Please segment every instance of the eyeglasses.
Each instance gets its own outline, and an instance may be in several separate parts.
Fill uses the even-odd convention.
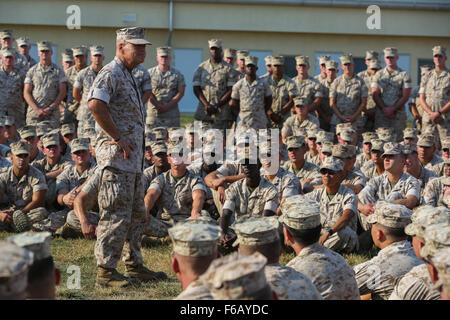
[[[309,137],[308,140],[311,140],[316,141],[317,138],[315,137]]]

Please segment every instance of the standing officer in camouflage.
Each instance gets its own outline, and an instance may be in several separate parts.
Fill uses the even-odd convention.
[[[65,49],[65,51],[61,54],[62,58],[61,64],[64,72],[72,66],[74,65],[73,53],[72,49]]]
[[[225,48],[224,51],[223,57],[223,61],[228,62],[226,63],[230,64],[233,68],[236,61],[236,49],[229,48]]]
[[[123,250],[127,276],[145,281],[160,279],[161,275],[151,271],[143,266],[143,260],[141,252],[141,239],[145,218],[144,192],[142,181],[142,176],[144,161],[144,137],[145,109],[136,83],[131,73],[134,68],[145,60],[146,53],[145,45],[151,44],[144,38],[145,29],[137,27],[117,29],[116,48],[116,57],[100,71],[93,83],[88,100],[88,106],[97,123],[96,156],[98,166],[102,170],[99,196],[100,219],[97,231],[97,241],[95,247],[95,253],[98,268],[97,277],[97,284],[101,286],[126,287],[131,283],[115,270]]]
[[[228,103],[231,97],[232,87],[237,81],[232,67],[226,63],[222,61],[222,41],[218,39],[212,39],[208,41],[209,47],[210,59],[201,63],[194,73],[193,81],[194,93],[199,100],[199,103],[194,117],[196,120],[205,121],[212,124],[214,128],[221,129],[230,129],[233,122],[233,116],[229,107]]]
[[[25,112],[26,105],[23,96],[24,80],[26,75],[25,72],[18,69],[15,63],[15,57],[13,51],[8,48],[1,51],[1,61],[4,63],[0,67],[0,87],[2,88],[0,92],[0,117],[8,115],[13,117],[18,128],[22,127],[25,123]]]
[[[317,81],[321,82],[327,78],[327,74],[326,70],[327,70],[326,66],[326,62],[331,60],[331,56],[319,56],[318,58],[319,62],[319,66],[321,73],[314,77],[314,79],[319,80]]]
[[[382,127],[390,127],[394,128],[396,142],[402,141],[402,133],[406,126],[406,115],[405,104],[408,100],[412,89],[411,79],[408,73],[399,68],[397,64],[399,57],[397,53],[397,48],[384,48],[384,54],[386,67],[376,73],[372,80],[371,87],[372,96],[377,106],[374,125],[375,129]]]
[[[236,123],[236,130],[237,130],[247,127],[254,129],[263,129],[267,128],[268,118],[277,123],[281,123],[281,117],[271,109],[272,103],[272,92],[268,82],[256,77],[258,58],[253,56],[247,56],[245,59],[245,78],[240,79],[233,87],[231,98],[230,107],[239,109],[239,114]]]
[[[95,125],[95,121],[87,105],[90,89],[94,80],[103,66],[104,56],[103,46],[96,45],[90,47],[90,57],[91,65],[78,72],[78,73],[73,84],[73,98],[80,103],[77,114],[78,126],[77,132],[79,138],[92,138],[87,133],[87,128]]]
[[[165,127],[180,127],[180,113],[178,104],[184,95],[186,86],[184,76],[176,69],[170,66],[171,58],[171,48],[165,47],[159,47],[157,50],[157,57],[158,65],[150,69],[149,70],[152,88],[152,92],[159,105],[158,108],[152,104],[152,98],[150,101],[147,112],[147,122],[154,127],[166,126]]]
[[[281,119],[279,122],[269,119],[271,127],[278,128],[282,128],[283,124],[290,115],[290,110],[292,109],[294,97],[297,95],[296,86],[293,80],[284,75],[284,71],[285,67],[284,62],[284,57],[272,57],[271,61],[272,65],[271,67],[272,75],[267,77],[267,80],[270,85],[272,92],[272,104],[271,108],[273,112],[277,114]]]
[[[76,80],[78,73],[87,67],[88,48],[84,46],[80,46],[78,47],[72,48],[73,56],[75,64],[69,68],[65,71],[65,75],[67,80],[67,86],[66,109],[69,109],[65,113],[70,112],[64,115],[65,117],[64,122],[73,122],[80,106],[79,101],[74,100],[73,92],[74,84]]]
[[[447,58],[446,53],[446,48],[439,46],[433,47],[433,60],[435,65],[435,69],[427,73],[421,81],[419,93],[420,95],[420,103],[425,112],[423,113],[422,124],[423,129],[427,127],[437,128],[441,141],[448,135],[450,135],[450,117],[448,113],[450,110],[450,72],[446,67],[446,62]]]
[[[29,66],[27,58],[17,51],[13,46],[14,41],[15,39],[12,34],[12,30],[3,30],[0,34],[0,40],[2,48],[0,49],[5,49],[7,48],[11,50],[16,58],[15,61],[17,68],[18,69],[25,73],[29,70]],[[2,63],[0,60],[0,65],[1,67]]]
[[[28,68],[32,67],[33,66],[37,63],[37,61],[29,55],[30,49],[31,49],[31,45],[28,37],[21,37],[16,40],[17,44],[18,50],[23,56],[25,56],[28,62]]]
[[[45,120],[49,120],[50,124],[53,129],[58,128],[60,123],[60,105],[66,95],[67,83],[64,73],[56,64],[52,63],[51,57],[53,52],[50,41],[42,41],[37,44],[40,62],[28,70],[24,83],[24,98],[28,105],[26,121],[27,125],[34,125]]]
[[[328,60],[325,64],[326,70],[325,75],[327,75],[323,79],[320,74],[318,77],[322,78],[319,80],[322,87],[323,99],[322,97],[321,102],[317,110],[319,116],[320,126],[323,130],[330,131],[330,122],[333,115],[333,111],[330,107],[330,89],[332,85],[336,78],[336,75],[338,71],[338,62],[333,60]]]
[[[246,50],[238,50],[236,54],[237,56],[237,63],[238,65],[236,69],[235,69],[237,72],[237,80],[239,80],[245,77],[245,58],[249,56],[249,52]]]
[[[298,97],[306,99],[305,103],[308,109],[308,112],[313,112],[317,109],[321,102],[323,95],[319,81],[309,78],[308,71],[310,67],[309,62],[309,56],[295,56],[296,63],[296,67],[298,74],[297,76],[293,78],[293,79],[297,86],[297,91]]]
[[[367,100],[368,90],[363,80],[354,73],[354,69],[355,65],[351,54],[347,54],[340,57],[341,63],[341,67],[343,71],[343,75],[337,78],[332,84],[330,88],[330,106],[334,113],[330,121],[331,126],[330,131],[334,133],[336,131],[335,126],[339,123],[343,123],[350,122],[360,136],[365,122],[361,112],[366,108]]]
[[[265,79],[269,78],[273,73],[272,66],[272,60],[273,56],[266,56],[264,59],[267,72],[264,75],[260,76],[260,78]]]
[[[377,71],[381,69],[381,64],[378,58],[378,52],[374,51],[366,51],[366,56],[365,62],[367,66],[367,69],[358,73],[358,77],[362,78],[367,86],[368,90],[367,104],[363,115],[366,121],[364,127],[364,132],[370,131],[374,131],[374,123],[376,111],[376,104],[372,97],[371,90],[371,86],[372,80]]]

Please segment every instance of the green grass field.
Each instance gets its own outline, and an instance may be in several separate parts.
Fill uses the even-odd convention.
[[[70,239],[54,238],[51,242],[51,250],[56,266],[61,270],[61,282],[57,289],[57,299],[89,300],[140,300],[147,299],[158,300],[173,299],[183,290],[171,268],[172,254],[172,245],[170,241],[155,241],[143,247],[142,252],[145,265],[152,270],[159,271],[164,271],[168,276],[168,280],[160,282],[144,284],[124,289],[98,289],[95,287],[96,267],[96,262],[94,254],[94,249],[95,241],[84,239]],[[362,254],[349,254],[344,256],[351,266],[358,264],[367,260],[376,254],[375,250]],[[78,267],[80,271],[80,289],[71,289],[73,274],[73,266]],[[285,250],[282,255],[280,260],[281,264],[285,264],[295,256],[293,250]],[[118,271],[123,274],[125,270],[123,262],[119,262]],[[10,236],[10,233],[0,233],[0,239]]]

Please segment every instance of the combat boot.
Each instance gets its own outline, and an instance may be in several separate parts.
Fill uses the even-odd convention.
[[[167,275],[163,272],[155,272],[150,270],[141,264],[139,265],[126,265],[126,269],[125,276],[132,278],[134,278],[144,282],[151,281],[156,281],[163,280],[167,279]]]
[[[59,234],[63,239],[70,239],[79,238],[83,236],[82,233],[79,232],[71,227],[66,223],[59,229],[58,228]]]
[[[130,286],[131,284],[126,277],[117,272],[117,270],[113,268],[106,268],[99,266],[97,270],[96,286],[97,286],[105,288],[109,287],[124,288]]]

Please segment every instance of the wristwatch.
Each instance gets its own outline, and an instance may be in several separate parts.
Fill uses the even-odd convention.
[[[334,233],[332,229],[333,228],[327,228],[326,230],[329,234],[330,236]]]
[[[120,136],[116,139],[113,138],[114,142],[118,143],[120,141],[121,137]]]
[[[54,107],[50,106],[49,108],[52,113],[54,111]]]

